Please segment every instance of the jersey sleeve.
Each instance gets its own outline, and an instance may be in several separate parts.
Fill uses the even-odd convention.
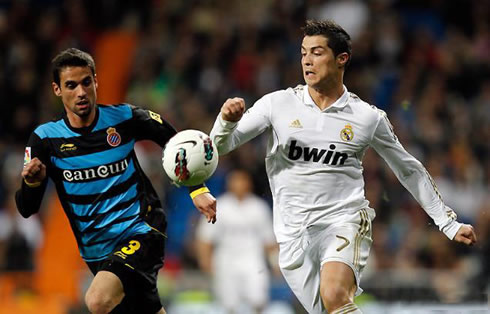
[[[15,193],[15,199],[18,211],[22,216],[26,218],[38,212],[45,192],[48,180],[48,174],[39,187],[30,187],[22,180],[21,188]],[[32,159],[37,157],[46,167],[49,172],[49,158],[47,150],[44,147],[40,138],[36,133],[32,133],[25,149],[24,162],[24,166],[32,160]]]
[[[456,221],[457,216],[453,210],[445,205],[439,192],[432,178],[424,167],[419,161],[406,151],[397,138],[389,121],[384,111],[379,110],[379,119],[378,124],[375,130],[371,145],[376,151],[387,163],[403,186],[410,192],[422,207],[433,220],[440,230],[444,232],[448,238],[453,239],[459,229],[461,224]]]
[[[231,122],[223,120],[220,113],[216,120],[210,135],[216,146],[220,155],[223,155],[233,150],[243,144],[249,141],[263,132],[272,125],[270,116],[271,108],[270,98],[266,95],[260,99],[250,108],[246,111],[239,122]]]
[[[159,114],[152,111],[143,109],[135,106],[131,106],[132,112],[132,127],[135,133],[135,137],[136,141],[141,140],[150,140],[158,144],[163,148],[170,138],[174,136],[177,132],[175,128]]]

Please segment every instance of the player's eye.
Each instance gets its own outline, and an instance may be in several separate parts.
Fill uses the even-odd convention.
[[[76,86],[76,84],[72,82],[69,82],[64,85],[69,89],[74,89]]]
[[[92,82],[91,78],[89,77],[85,79],[84,78],[83,82],[82,82],[84,86],[90,86]]]

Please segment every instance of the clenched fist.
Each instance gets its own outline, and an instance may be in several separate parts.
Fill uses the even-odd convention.
[[[463,243],[470,246],[476,243],[477,239],[476,240],[476,235],[472,226],[471,225],[463,224],[458,231],[454,238],[454,241]]]
[[[225,103],[223,105],[221,109],[221,111],[222,119],[226,121],[232,122],[236,122],[240,120],[243,115],[245,111],[245,103],[244,99],[236,97],[235,98],[227,99]]]
[[[27,183],[34,184],[43,181],[46,177],[46,167],[37,157],[35,158],[34,158],[27,164],[24,167],[21,174],[24,179]]]

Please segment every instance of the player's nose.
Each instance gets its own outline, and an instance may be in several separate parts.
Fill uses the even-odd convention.
[[[86,90],[83,86],[79,85],[78,87],[77,85],[76,93],[77,97],[81,98],[85,98],[86,94],[87,96],[87,92]]]

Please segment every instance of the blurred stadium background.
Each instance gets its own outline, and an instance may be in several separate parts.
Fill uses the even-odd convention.
[[[86,313],[82,300],[91,277],[79,256],[73,236],[52,188],[46,195],[40,215],[26,220],[17,215],[12,195],[20,184],[24,146],[35,125],[53,118],[63,107],[51,91],[50,61],[57,52],[68,47],[77,47],[93,54],[97,65],[100,103],[129,102],[161,113],[179,129],[193,128],[209,132],[222,103],[230,96],[243,96],[250,105],[265,93],[301,83],[300,58],[301,27],[306,18],[332,18],[345,27],[353,39],[353,58],[345,80],[350,91],[387,112],[401,141],[408,150],[424,163],[436,181],[447,204],[455,209],[461,221],[475,225],[479,242],[476,247],[467,248],[448,241],[375,153],[369,151],[364,162],[367,196],[378,215],[374,223],[374,245],[362,282],[365,293],[357,300],[366,313],[487,313],[490,276],[489,142],[490,138],[490,0],[368,0],[323,1],[319,0],[126,0],[66,0],[0,0],[0,171],[0,313]],[[166,262],[159,281],[162,300],[170,313],[222,313],[212,302],[209,278],[198,270],[193,242],[197,214],[185,190],[174,189],[164,178],[160,163],[161,149],[150,143],[142,143],[137,147],[142,163],[167,206],[169,223]],[[247,169],[253,176],[257,194],[270,202],[270,194],[264,170],[264,138],[258,138],[233,154],[221,158],[219,168],[208,184],[215,196],[223,192],[225,175],[236,165]],[[272,303],[267,313],[303,313],[282,278],[273,278],[271,292]]]

